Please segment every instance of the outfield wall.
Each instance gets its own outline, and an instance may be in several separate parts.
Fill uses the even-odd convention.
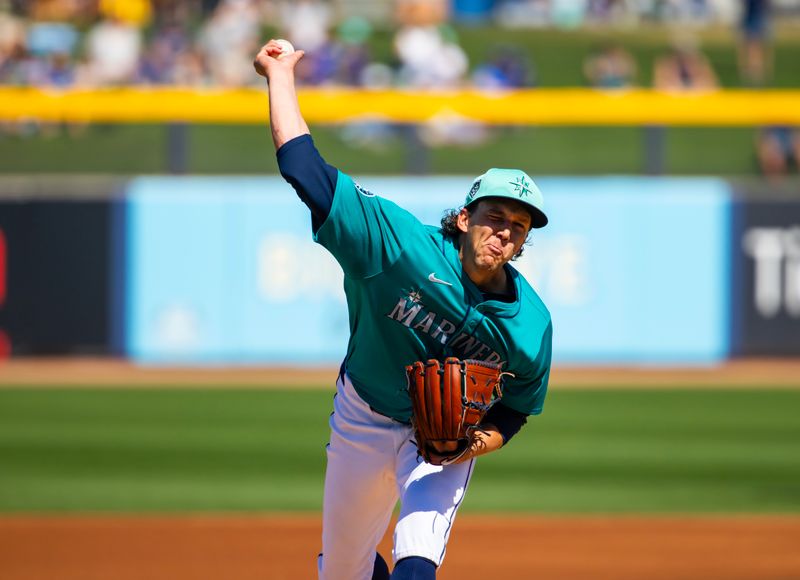
[[[348,331],[341,272],[330,255],[312,241],[308,212],[280,179],[209,179],[141,178],[129,187],[127,253],[126,349],[135,359],[147,362],[291,362],[336,364],[344,354]],[[729,353],[725,285],[728,275],[729,198],[726,183],[714,179],[684,180],[634,178],[570,179],[541,179],[552,226],[533,234],[533,245],[516,265],[534,283],[551,309],[555,324],[554,359],[572,362],[714,362]],[[462,197],[471,180],[462,177],[420,178],[367,178],[362,185],[402,204],[426,223],[437,223],[443,210]]]
[[[337,364],[345,352],[348,324],[339,268],[330,256],[311,240],[308,211],[280,178],[141,177],[124,183],[118,204],[107,198],[68,202],[40,196],[0,197],[0,230],[5,241],[5,261],[0,260],[5,291],[0,293],[0,330],[9,337],[15,354],[120,353],[146,364]],[[550,308],[554,319],[554,360],[578,364],[711,364],[734,355],[800,355],[800,197],[775,197],[761,184],[747,189],[717,179],[609,177],[601,178],[543,178],[538,181],[545,194],[551,225],[533,234],[532,245],[515,265],[532,281]],[[462,198],[470,177],[367,177],[363,186],[402,204],[425,222],[437,223],[442,211]]]
[[[112,315],[111,301],[118,293],[110,286],[112,266],[115,260],[110,242],[112,233],[112,203],[107,199],[87,199],[71,200],[20,196],[9,199],[0,197],[0,236],[4,242],[0,251],[0,356],[4,350],[3,344],[9,343],[15,354],[107,354],[112,341],[110,332]]]
[[[800,191],[793,195],[759,191],[758,187],[751,185],[738,187],[734,203],[734,217],[730,243],[733,268],[731,284],[738,302],[731,313],[732,335],[732,352],[737,355],[800,355]]]

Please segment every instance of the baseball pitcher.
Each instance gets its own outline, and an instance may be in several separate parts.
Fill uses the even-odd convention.
[[[268,79],[271,130],[280,171],[311,211],[313,238],[333,255],[343,269],[351,335],[338,378],[330,426],[324,493],[322,551],[318,559],[319,577],[328,580],[364,580],[390,577],[387,564],[376,551],[398,501],[400,510],[393,538],[393,579],[433,579],[442,563],[457,511],[463,501],[478,456],[498,450],[516,434],[530,415],[540,414],[547,389],[551,356],[552,327],[550,314],[534,290],[509,262],[520,254],[531,230],[547,225],[541,192],[524,171],[492,168],[465,187],[464,206],[447,212],[439,226],[425,226],[403,208],[361,187],[352,178],[326,163],[315,147],[299,107],[294,86],[294,69],[304,51],[282,53],[281,43],[272,40],[261,48],[254,63],[257,72]]]

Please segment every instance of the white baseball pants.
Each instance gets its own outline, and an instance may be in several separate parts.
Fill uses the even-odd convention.
[[[416,446],[411,440],[413,432],[409,425],[403,424],[375,412],[358,396],[346,374],[342,373],[338,381],[333,413],[330,418],[331,436],[327,451],[327,465],[324,490],[322,556],[318,562],[320,580],[371,580],[376,549],[390,521],[393,510],[399,498],[401,506],[394,533],[393,562],[409,556],[419,556],[430,560],[438,566],[443,562],[447,542],[457,510],[462,501],[473,470],[474,460],[444,467],[431,465],[418,458]]]

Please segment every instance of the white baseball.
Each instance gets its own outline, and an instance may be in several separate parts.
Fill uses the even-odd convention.
[[[288,40],[282,39],[277,39],[276,42],[281,48],[281,53],[277,58],[279,59],[296,51],[293,46]]]

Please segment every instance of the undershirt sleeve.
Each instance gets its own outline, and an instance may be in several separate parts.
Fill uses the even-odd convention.
[[[280,172],[286,181],[293,187],[300,198],[311,210],[312,218],[312,228],[315,233],[327,218],[331,210],[338,177],[337,169],[326,163],[314,145],[311,135],[304,134],[285,143],[278,150],[276,155]]]
[[[504,446],[518,432],[527,421],[527,415],[519,412],[498,402],[488,411],[484,418],[483,422],[493,424],[502,435]]]

